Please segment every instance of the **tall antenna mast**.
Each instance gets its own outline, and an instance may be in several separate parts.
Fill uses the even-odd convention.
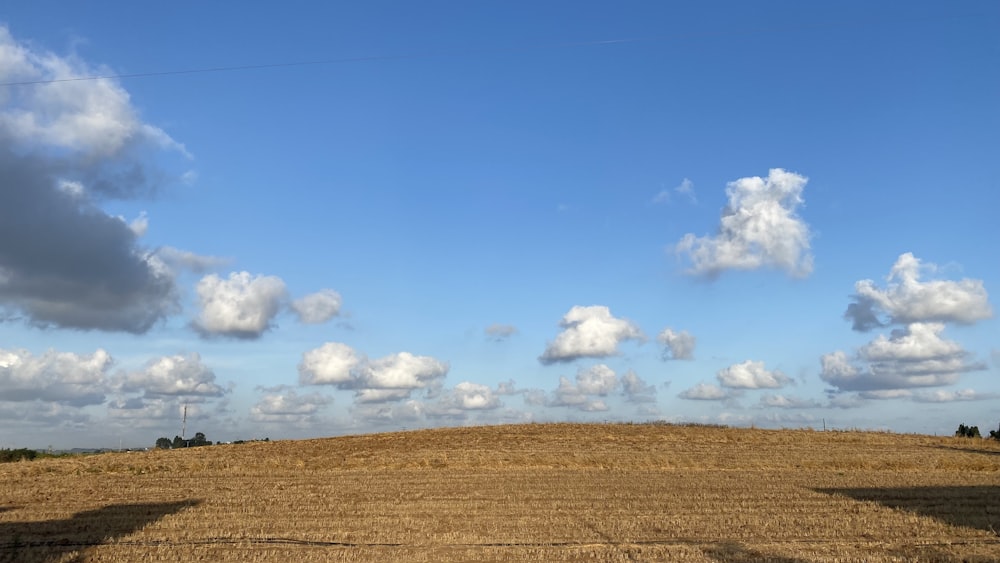
[[[186,427],[186,422],[188,406],[186,402],[183,408],[182,427],[181,439],[185,441]]]

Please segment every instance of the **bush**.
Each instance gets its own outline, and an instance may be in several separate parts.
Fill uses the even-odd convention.
[[[15,450],[7,449],[0,450],[0,462],[12,462],[24,460],[34,460],[38,455],[37,451],[24,448]]]
[[[1000,441],[1000,427],[998,427],[998,430],[994,431],[990,430],[990,438],[995,440]]]
[[[955,434],[956,437],[981,438],[981,435],[978,426],[967,426],[964,424],[960,424]]]

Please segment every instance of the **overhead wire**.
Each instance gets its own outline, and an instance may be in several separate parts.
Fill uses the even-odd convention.
[[[149,71],[130,73],[119,73],[21,81],[0,82],[0,87],[25,86],[69,82],[198,74],[252,70],[399,60],[525,52],[593,46],[651,42],[733,35],[733,32],[710,31],[706,32],[694,32],[648,37],[595,40],[486,49],[457,50],[389,55],[376,55],[322,59],[316,60],[233,65],[159,71]],[[907,23],[985,17],[984,14],[974,14],[970,13],[931,18],[887,19],[828,21],[811,25],[785,26],[744,30],[737,35],[752,35],[778,32],[799,31],[862,26],[889,23]]]

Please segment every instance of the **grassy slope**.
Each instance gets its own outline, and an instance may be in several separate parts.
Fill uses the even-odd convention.
[[[360,436],[44,460],[0,466],[0,561],[164,561],[499,560],[570,560],[811,561],[1000,560],[1000,444],[989,441],[859,432],[776,431],[676,426],[550,424],[441,429]]]

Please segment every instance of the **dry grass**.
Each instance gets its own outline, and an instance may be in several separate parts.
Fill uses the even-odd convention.
[[[552,424],[430,430],[316,440],[276,442],[35,461],[0,465],[0,562],[247,561],[637,560],[646,561],[1000,561],[1000,445],[988,441],[858,432],[775,431],[677,426]]]

